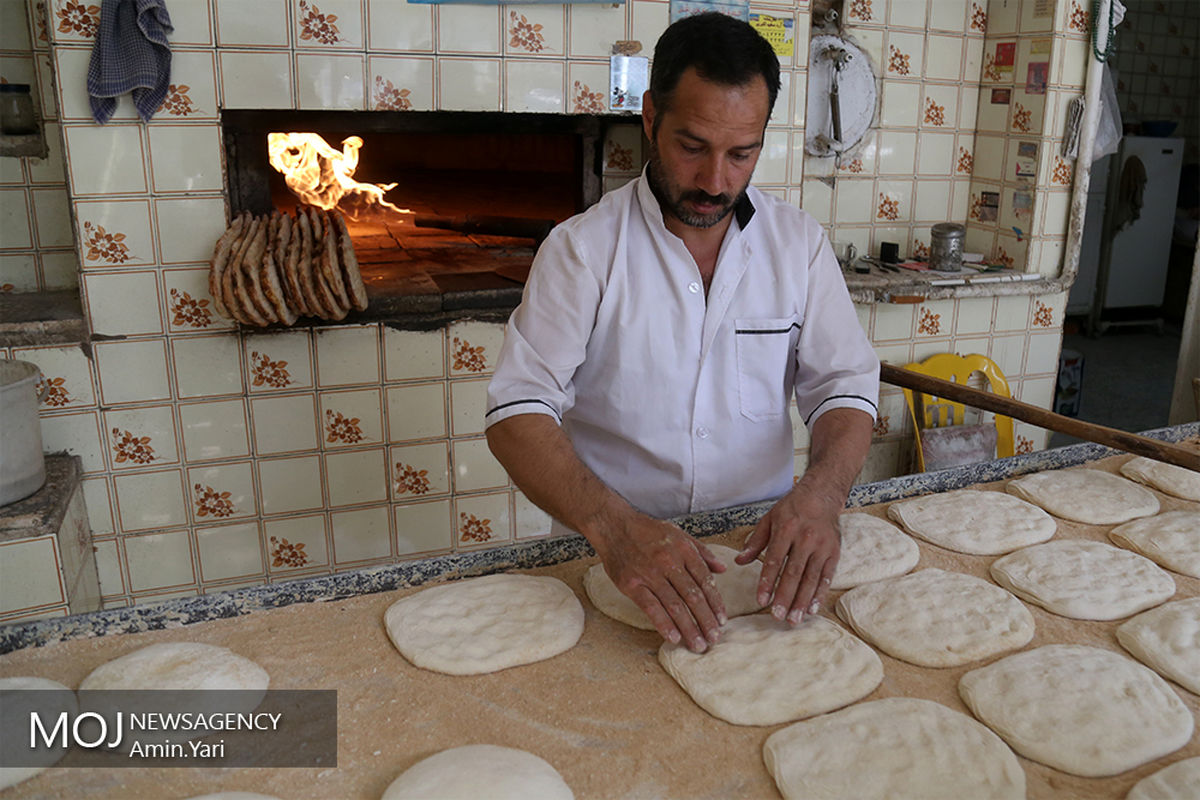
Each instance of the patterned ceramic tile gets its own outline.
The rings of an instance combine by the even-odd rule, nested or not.
[[[107,411],[103,415],[105,435],[109,460],[114,470],[144,468],[150,466],[162,466],[178,463],[179,455],[174,415],[171,406],[155,406],[132,409]]]
[[[243,393],[245,389],[242,373],[240,348],[236,337],[229,335],[214,335],[210,336],[176,337],[171,339],[177,395],[181,398],[189,398]]]
[[[382,442],[382,414],[380,393],[378,388],[360,391],[338,392],[325,392],[320,395],[321,419],[323,430],[323,445],[325,449],[334,449]]]
[[[374,110],[385,110],[404,111],[410,110],[429,111],[435,108],[434,77],[435,60],[430,57],[370,57],[368,67],[371,82],[370,107]]]
[[[267,549],[267,566],[270,573],[282,573],[302,569],[323,566],[329,563],[325,515],[319,514],[263,521],[263,526]]]
[[[113,479],[118,523],[122,532],[153,530],[186,525],[188,520],[182,474],[178,469],[161,471],[117,474]]]
[[[364,42],[363,10],[361,0],[294,0],[294,43],[297,48],[324,50],[333,48],[362,49]]]
[[[313,386],[313,371],[310,337],[305,331],[275,334],[247,335],[244,339],[243,350],[252,392],[304,389]]]
[[[512,518],[510,508],[510,493],[503,492],[465,497],[457,497],[454,501],[457,549],[465,549],[494,546],[498,542],[512,541]]]
[[[504,327],[497,323],[471,322],[458,322],[450,325],[447,330],[447,336],[450,352],[450,376],[462,376],[488,374],[494,367],[496,357],[503,342]]]
[[[46,410],[73,408],[92,405],[96,403],[90,359],[77,347],[40,347],[36,348],[14,348],[11,355],[14,359],[28,361],[37,365],[41,371],[45,392],[39,401],[39,409]]]
[[[385,505],[350,511],[335,512],[330,514],[334,560],[338,567],[348,563],[358,563],[385,558],[391,555],[390,508]]]
[[[451,522],[451,501],[446,499],[421,502],[414,502],[394,506],[393,510],[396,538],[396,551],[400,556],[448,551],[455,540],[455,532]]]
[[[278,514],[321,509],[324,505],[321,477],[321,462],[317,455],[272,459],[262,459],[258,461],[260,503],[264,514]]]
[[[567,113],[593,114],[602,114],[607,112],[607,90],[609,75],[607,66],[600,64],[570,62],[568,66],[566,109]]]
[[[189,462],[218,459],[244,457],[250,455],[245,403],[242,399],[220,401],[179,404],[179,415],[185,454]]]
[[[391,491],[393,499],[398,502],[406,502],[413,499],[450,493],[450,472],[447,442],[434,443],[393,447],[389,449],[388,458]]]
[[[209,524],[216,521],[254,516],[258,513],[253,487],[252,468],[250,462],[243,462],[191,468],[187,470],[189,500],[192,516],[197,524]]]
[[[141,200],[126,201],[86,201],[75,204],[82,244],[83,266],[106,268],[150,264],[155,262],[149,202]]]
[[[209,269],[205,268],[190,269],[162,269],[163,294],[166,304],[168,328],[172,332],[191,333],[232,327],[234,323],[216,313],[208,288]]]
[[[201,581],[219,581],[261,574],[264,570],[258,522],[200,528],[195,531]]]

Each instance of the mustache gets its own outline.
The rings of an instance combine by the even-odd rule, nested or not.
[[[690,190],[682,194],[681,200],[694,202],[698,203],[720,205],[724,206],[729,204],[733,201],[727,194],[711,195],[701,190]]]

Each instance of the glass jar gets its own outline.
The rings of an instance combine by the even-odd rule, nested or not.
[[[25,135],[37,133],[38,127],[29,84],[0,83],[0,133],[11,135]]]

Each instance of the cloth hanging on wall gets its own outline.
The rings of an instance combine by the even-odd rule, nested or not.
[[[148,121],[166,99],[170,79],[171,53],[166,36],[174,30],[163,0],[103,0],[99,25],[87,73],[87,89],[94,120],[101,125],[107,122],[115,111],[119,96],[130,93],[141,120]]]
[[[1142,206],[1147,178],[1146,169],[1141,159],[1136,156],[1132,156],[1124,162],[1118,188],[1117,202],[1113,218],[1113,231],[1119,231],[1139,218]]]

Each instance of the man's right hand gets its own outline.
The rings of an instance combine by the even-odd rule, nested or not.
[[[700,653],[719,640],[719,627],[727,621],[724,605],[711,573],[724,571],[725,567],[709,549],[673,524],[635,512],[590,538],[614,584],[645,612],[663,638],[673,643],[683,642],[691,651]]]

